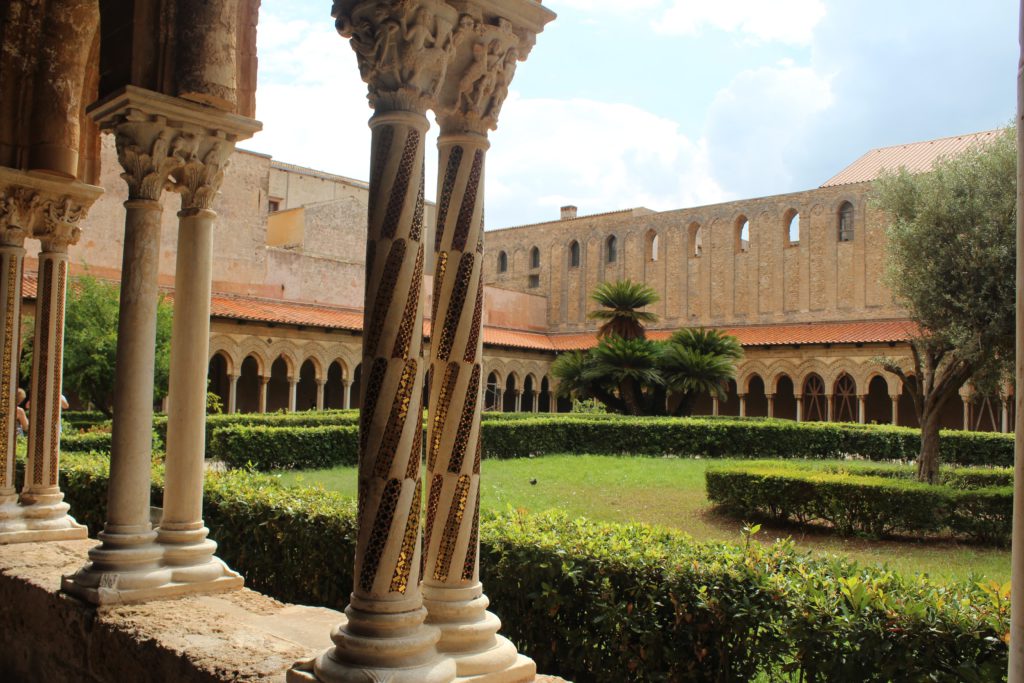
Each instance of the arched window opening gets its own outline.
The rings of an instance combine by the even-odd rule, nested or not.
[[[768,406],[764,380],[757,374],[751,376],[748,382],[745,402],[746,406],[745,415],[749,417],[768,417]]]
[[[361,408],[361,364],[356,366],[355,370],[353,372],[353,377],[350,389],[350,407],[354,409]]]
[[[532,375],[527,375],[524,382],[523,392],[520,407],[522,412],[534,412],[534,393],[536,389],[536,385]]]
[[[569,268],[578,268],[580,265],[580,246],[577,241],[573,241],[570,245],[569,250]]]
[[[850,375],[844,374],[835,382],[833,401],[834,401],[833,420],[837,422],[858,422],[859,417],[858,400],[855,381]]]
[[[803,390],[803,421],[826,421],[828,417],[827,402],[824,383],[820,376],[812,374],[805,379]]]
[[[797,405],[795,395],[793,380],[787,375],[783,374],[777,378],[775,391],[773,399],[773,409],[772,414],[775,418],[795,420],[797,416]]]
[[[870,381],[868,385],[868,391],[865,403],[865,423],[888,424],[892,422],[893,409],[887,382],[882,376],[876,375]]]
[[[219,352],[214,354],[210,361],[208,371],[208,390],[220,398],[222,412],[228,413],[229,404],[230,382],[228,375],[228,362],[226,357]]]
[[[267,386],[267,412],[274,412],[288,409],[289,403],[289,387],[288,364],[283,356],[279,356],[273,363],[271,367],[270,381]]]
[[[324,408],[328,410],[339,409],[343,409],[345,402],[344,372],[340,362],[336,361],[330,365],[327,375],[327,379],[324,390]]]
[[[839,233],[838,237],[840,242],[849,242],[854,240],[855,231],[854,226],[854,206],[848,201],[842,204],[839,211]]]
[[[538,411],[544,413],[551,412],[551,391],[549,379],[546,375],[541,381],[540,388],[540,393],[538,399]]]
[[[616,236],[612,235],[607,238],[605,243],[606,259],[606,263],[610,264],[617,262],[617,240]]]
[[[502,412],[517,412],[517,387],[515,375],[511,374],[507,377],[502,399]]]
[[[690,226],[690,237],[689,252],[692,257],[701,257],[703,245],[702,227],[696,223]]]
[[[485,411],[501,411],[500,392],[500,387],[496,373],[493,372],[488,375],[485,391]]]
[[[508,254],[504,251],[500,251],[498,255],[498,261],[497,265],[498,273],[503,273],[507,272],[508,268]]]
[[[296,411],[315,410],[317,407],[317,401],[318,387],[316,381],[316,370],[315,365],[312,359],[307,359],[300,368],[299,380],[297,388],[296,403]]]
[[[530,267],[533,269],[540,268],[541,264],[541,257],[539,248],[535,246],[531,249],[530,256]]]
[[[659,235],[653,231],[649,231],[647,238],[647,247],[648,259],[653,262],[657,262],[659,258],[659,250],[660,242]]]
[[[238,393],[236,400],[236,412],[251,413],[259,411],[259,396],[261,379],[258,360],[252,356],[247,356],[242,363],[240,370],[240,378],[235,389]]]
[[[736,253],[745,253],[749,251],[750,245],[750,224],[748,219],[744,217],[740,217],[737,222]]]
[[[788,241],[791,246],[799,243],[800,239],[800,213],[794,212],[789,221],[787,230],[788,234]]]

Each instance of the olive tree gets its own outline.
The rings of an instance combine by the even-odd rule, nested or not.
[[[910,344],[913,360],[912,370],[888,358],[883,363],[887,370],[899,376],[910,389],[921,430],[921,448],[917,463],[918,479],[934,483],[938,477],[940,417],[945,406],[972,377],[981,378],[999,374],[1012,362],[1014,338],[1016,195],[1016,133],[1010,128],[990,143],[981,145],[955,157],[940,160],[929,173],[912,174],[904,169],[881,176],[874,189],[874,203],[889,215],[887,281],[898,303],[905,307],[915,325]]]

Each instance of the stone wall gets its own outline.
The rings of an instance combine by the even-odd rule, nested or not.
[[[553,332],[594,328],[585,315],[595,307],[587,296],[600,282],[626,278],[650,284],[662,297],[652,308],[669,328],[687,325],[731,325],[890,318],[903,316],[883,283],[885,260],[885,220],[868,202],[869,184],[857,184],[664,212],[631,210],[492,231],[487,234],[487,284],[548,296],[548,320]],[[851,241],[839,240],[839,210],[847,200],[854,206],[854,235]],[[529,254],[535,246],[541,253],[540,267],[533,268]],[[799,239],[790,240],[790,223],[799,217]],[[579,266],[571,264],[572,243],[579,244]],[[498,272],[499,258],[508,263],[507,272]],[[615,239],[615,258],[611,261],[609,240]],[[740,235],[745,223],[749,225],[749,240]]]

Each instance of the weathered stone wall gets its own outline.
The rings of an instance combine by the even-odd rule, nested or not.
[[[869,184],[857,184],[657,213],[644,210],[623,211],[488,232],[486,283],[549,296],[548,319],[553,332],[594,328],[585,316],[594,306],[587,295],[601,281],[626,278],[649,283],[663,299],[651,309],[661,316],[666,326],[698,325],[730,325],[890,318],[902,316],[883,283],[885,256],[885,217],[868,205]],[[855,207],[855,232],[852,242],[839,241],[839,207],[847,200]],[[570,265],[570,248],[574,241],[580,244],[580,266]],[[541,249],[541,267],[532,269],[529,254],[533,246]],[[799,215],[799,240],[790,241],[790,220]],[[608,258],[609,238],[615,237],[617,254],[613,263]],[[497,272],[501,252],[507,254],[508,272]],[[744,222],[749,221],[749,243],[739,237]]]
[[[327,634],[345,617],[329,609],[286,605],[249,590],[206,596],[99,609],[58,592],[61,576],[70,574],[81,567],[94,540],[0,545],[0,679],[8,683],[140,683],[173,681],[177,683],[214,683],[225,681],[280,682],[294,661],[312,656],[331,644]]]

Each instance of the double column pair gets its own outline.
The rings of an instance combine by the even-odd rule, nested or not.
[[[333,9],[340,34],[351,39],[373,108],[363,343],[357,547],[353,590],[345,621],[331,634],[335,645],[315,659],[298,663],[289,673],[289,682],[389,680],[394,683],[464,681],[508,683],[534,680],[537,667],[497,633],[501,622],[488,611],[479,573],[480,427],[484,382],[482,363],[484,167],[488,131],[494,128],[518,61],[525,58],[536,34],[555,16],[533,0],[454,2],[435,0],[337,0]],[[424,141],[428,128],[426,109],[435,109],[440,125],[436,227],[424,225]],[[432,378],[425,449],[423,441],[423,275],[429,249],[433,251],[434,283],[429,366]],[[423,450],[427,453],[426,482],[421,481]]]
[[[4,308],[0,323],[0,433],[3,462],[0,466],[0,543],[84,539],[88,531],[68,515],[69,508],[59,487],[60,416],[66,292],[68,284],[68,246],[77,242],[80,232],[78,225],[94,201],[103,193],[101,188],[47,174],[0,168],[0,304]],[[23,486],[19,497],[15,483],[15,453],[17,438],[17,395],[21,347],[22,288],[25,251],[24,242],[29,236],[40,240],[31,377],[27,388],[30,398],[27,461]]]
[[[129,190],[124,239],[108,507],[100,545],[89,552],[90,563],[62,582],[66,591],[99,605],[240,587],[243,579],[214,556],[216,544],[207,538],[202,513],[213,228],[216,214],[211,208],[236,141],[253,133],[258,123],[140,89],[131,88],[91,107],[91,114],[100,125],[115,133],[119,158]],[[172,330],[164,506],[159,528],[154,530],[150,522],[153,396],[163,191],[170,188],[181,194]]]

